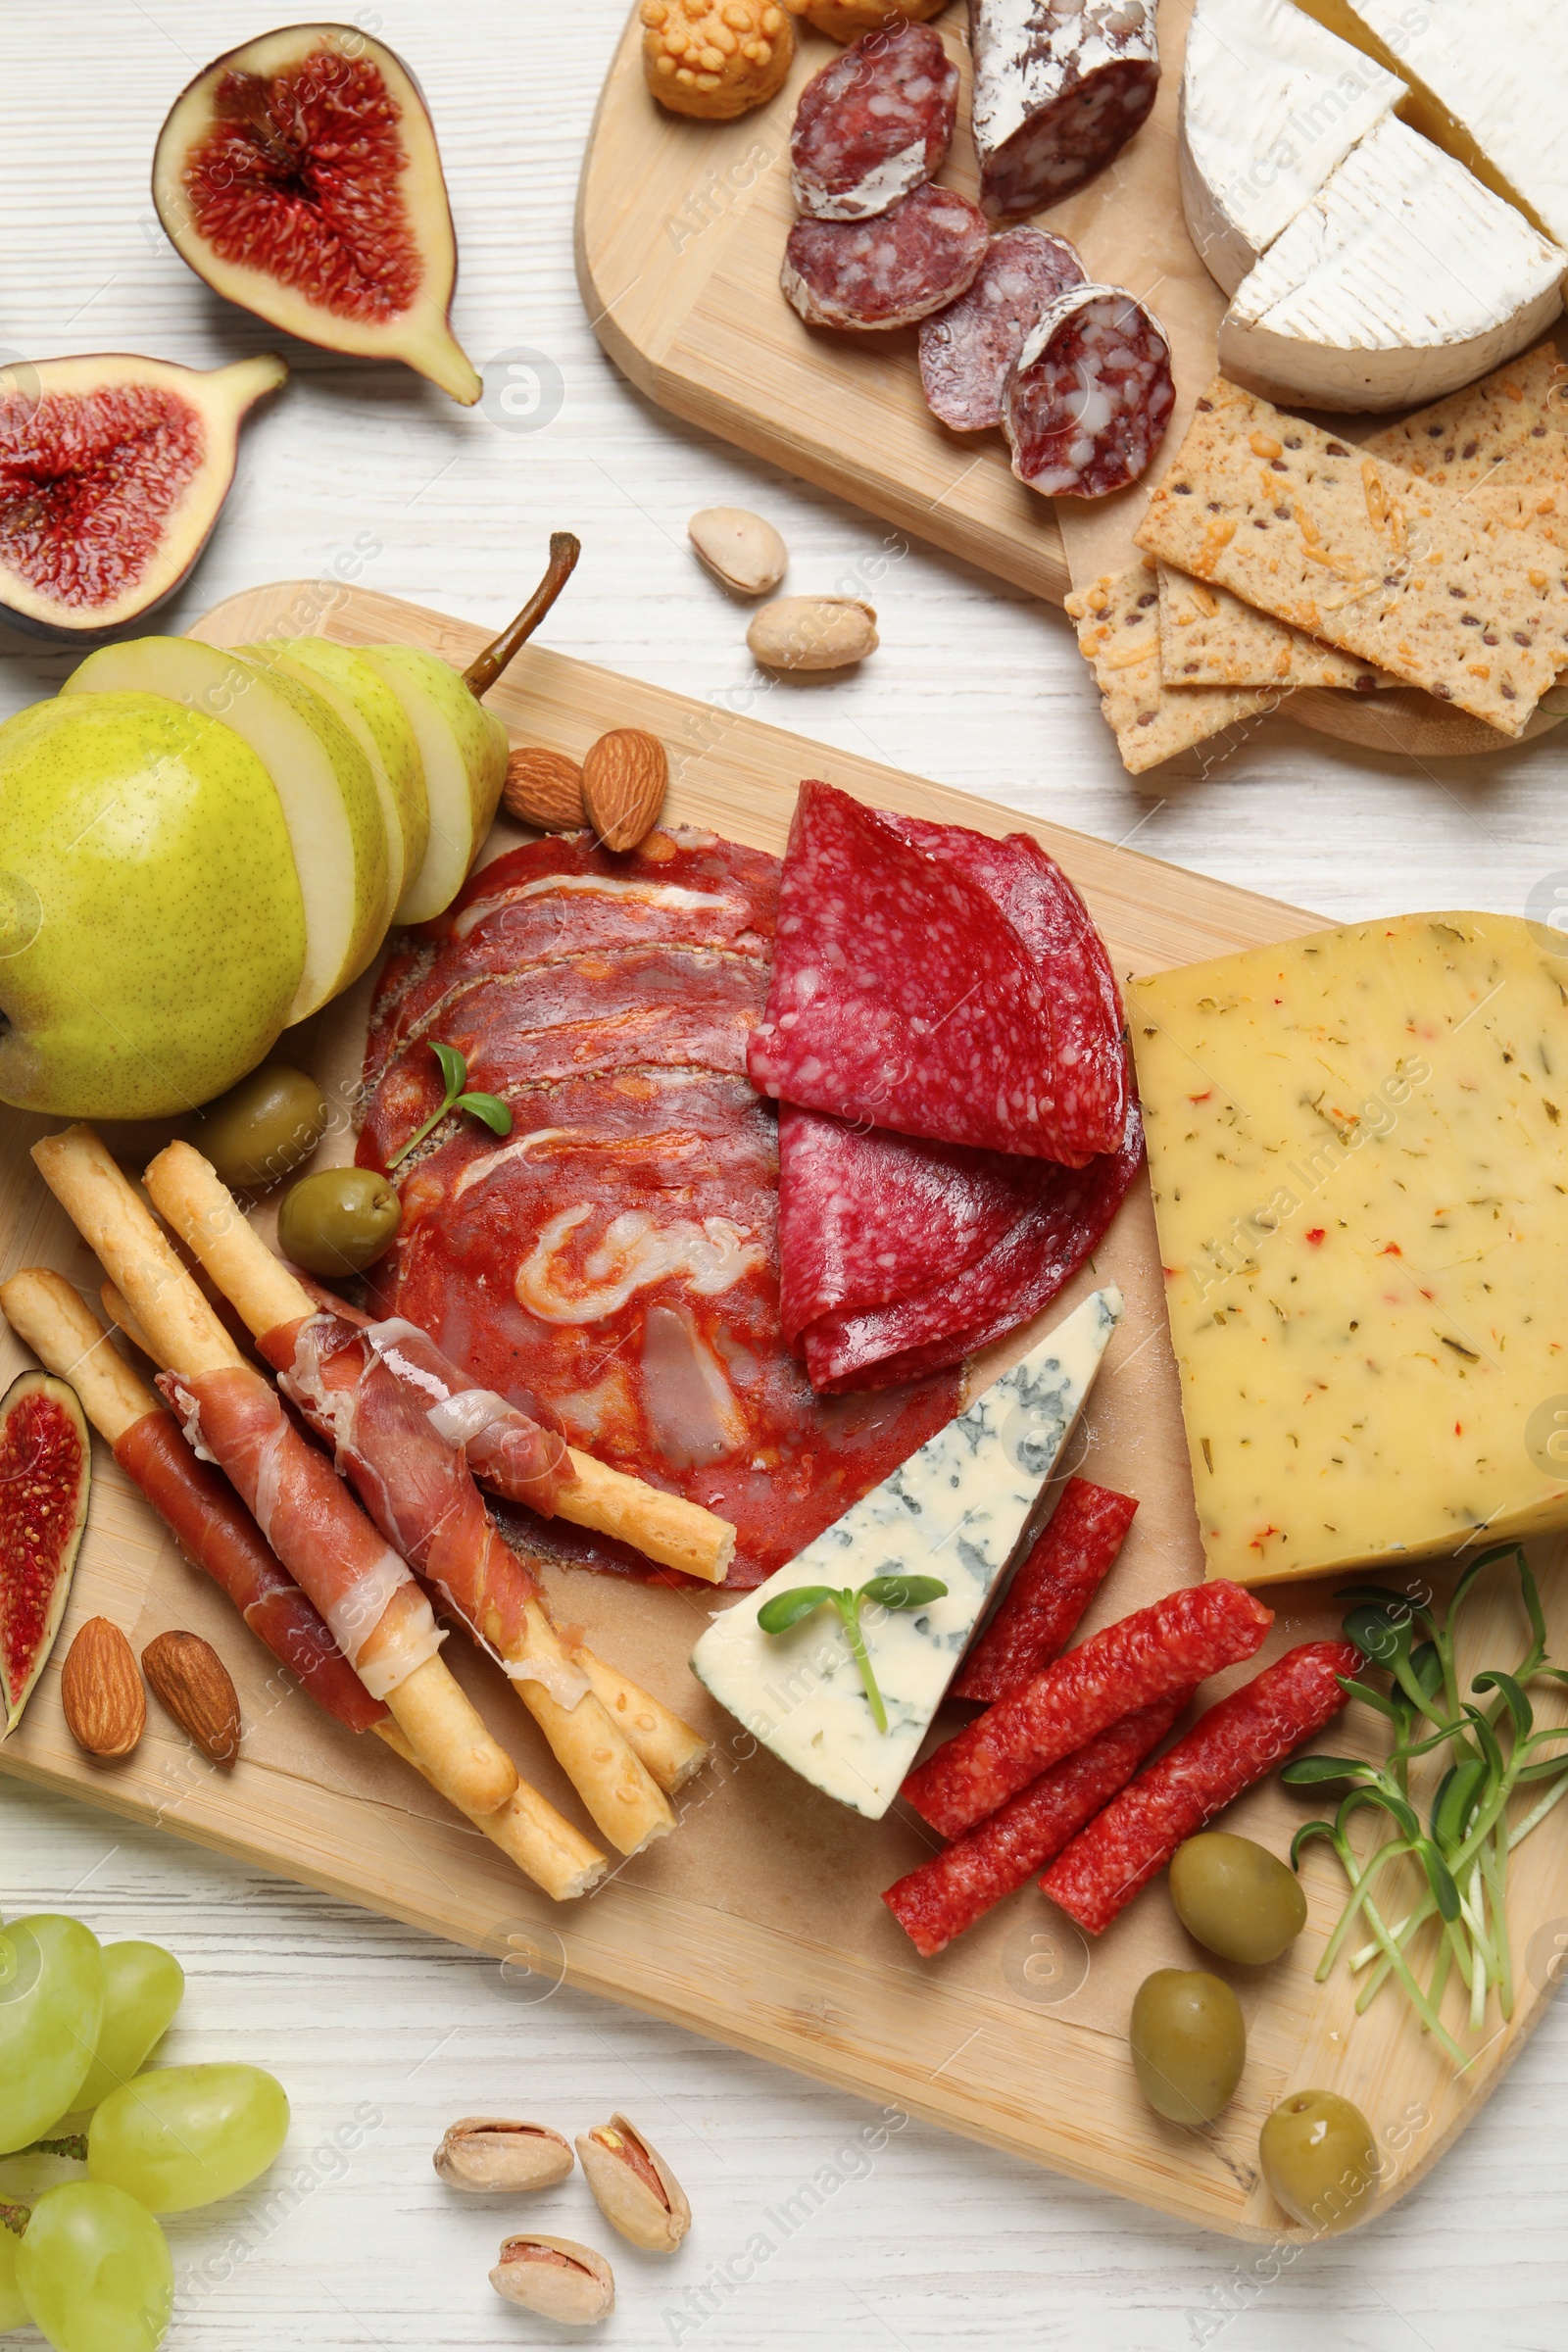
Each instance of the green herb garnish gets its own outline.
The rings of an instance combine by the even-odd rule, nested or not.
[[[1392,1974],[1447,2055],[1462,2068],[1470,2059],[1438,2016],[1449,1978],[1455,1968],[1469,1995],[1469,2029],[1480,2034],[1494,1988],[1504,2020],[1514,2011],[1514,1976],[1505,1902],[1507,1858],[1568,1790],[1568,1754],[1540,1752],[1568,1739],[1568,1724],[1538,1729],[1524,1686],[1533,1679],[1568,1685],[1568,1672],[1546,1664],[1546,1635],[1539,1592],[1521,1547],[1501,1544],[1473,1561],[1461,1577],[1446,1612],[1379,1586],[1348,1588],[1340,1596],[1355,1603],[1345,1620],[1345,1637],[1393,1680],[1390,1690],[1340,1678],[1351,1696],[1374,1709],[1391,1726],[1391,1749],[1383,1765],[1335,1756],[1305,1756],[1284,1766],[1280,1779],[1295,1788],[1349,1784],[1334,1819],[1306,1822],[1293,1840],[1293,1866],[1307,1843],[1321,1837],[1331,1842],[1352,1890],[1316,1974],[1326,1980],[1359,1918],[1372,1938],[1348,1960],[1352,1973],[1369,1972],[1355,2006],[1362,2014]],[[1531,1637],[1514,1670],[1489,1669],[1472,1678],[1471,1692],[1496,1695],[1490,1710],[1461,1698],[1455,1645],[1456,1621],[1484,1570],[1503,1559],[1515,1560]],[[1404,1859],[1416,1864],[1425,1882],[1404,1917],[1391,1926],[1374,1898],[1384,1872]],[[1450,1757],[1423,1827],[1408,1790],[1411,1761],[1446,1749]],[[1394,1830],[1361,1861],[1348,1831],[1356,1812],[1380,1810]],[[1411,1948],[1432,1922],[1438,1937],[1424,1984],[1411,1966]],[[1524,1817],[1510,1822],[1509,1804],[1518,1789],[1545,1786]]]
[[[804,1587],[778,1594],[759,1611],[758,1626],[771,1637],[785,1633],[825,1604],[831,1604],[841,1618],[878,1731],[885,1735],[889,1729],[886,1711],[865,1645],[860,1621],[860,1608],[867,1602],[890,1611],[921,1608],[948,1593],[947,1584],[933,1578],[891,1575],[872,1579],[858,1590]]]
[[[390,1174],[441,1121],[453,1111],[467,1112],[503,1138],[511,1133],[513,1121],[510,1109],[498,1098],[485,1093],[466,1093],[467,1067],[465,1055],[456,1048],[429,1039],[445,1082],[445,1100],[439,1108],[419,1127],[386,1164]]]

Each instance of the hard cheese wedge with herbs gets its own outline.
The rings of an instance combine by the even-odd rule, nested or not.
[[[1553,935],[1513,918],[1453,913],[1405,917],[1329,932],[1131,983],[1128,1004],[1186,1428],[1208,1574],[1249,1584],[1322,1574],[1358,1564],[1568,1527],[1568,963]]]
[[[1123,1306],[1117,1290],[1095,1292],[1017,1366],[765,1584],[714,1620],[692,1653],[691,1668],[711,1692],[761,1743],[824,1792],[874,1820],[887,1812],[1078,1418]],[[879,1732],[842,1623],[826,1605],[780,1637],[764,1635],[757,1619],[769,1599],[807,1585],[858,1589],[875,1577],[936,1577],[948,1586],[948,1595],[912,1612],[866,1609],[861,1629],[890,1728]]]

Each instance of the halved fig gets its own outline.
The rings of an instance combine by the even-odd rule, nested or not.
[[[457,271],[456,243],[437,143],[420,90],[393,51],[350,25],[309,23],[270,32],[219,58],[178,97],[161,131],[154,162],[153,196],[163,226],[188,265],[217,292],[306,341],[347,354],[399,358],[466,406],[479,400],[482,383],[447,323]]]
[[[269,354],[207,372],[134,355],[105,354],[13,365],[0,379],[0,608],[8,619],[35,633],[87,644],[148,614],[178,589],[203,550],[233,479],[240,422],[257,399],[286,381],[287,365]]]
[[[62,1621],[87,1514],[91,1473],[90,1437],[76,1394],[66,1382],[38,1371],[20,1375],[0,1401],[0,1740],[13,1731],[47,1661]]]

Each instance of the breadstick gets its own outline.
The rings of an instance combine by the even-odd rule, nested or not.
[[[375,1588],[360,1570],[380,1543],[334,1476],[327,1488],[316,1473],[320,1460],[285,1420],[263,1377],[247,1366],[137,1194],[91,1129],[79,1125],[34,1145],[33,1156],[46,1181],[122,1290],[156,1353],[178,1379],[200,1390],[209,1414],[215,1402],[237,1425],[236,1436],[248,1446],[259,1433],[269,1398],[278,1416],[262,1441],[276,1457],[278,1500],[305,1492],[319,1518],[285,1562],[330,1624],[340,1604]],[[485,1814],[504,1804],[517,1787],[516,1769],[488,1732],[440,1658],[430,1607],[400,1561],[393,1579],[390,1553],[375,1621],[354,1649],[350,1659],[374,1696],[384,1698],[426,1773],[468,1813]]]

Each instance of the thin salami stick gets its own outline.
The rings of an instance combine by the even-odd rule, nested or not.
[[[1178,1718],[1192,1693],[1181,1690],[1119,1720],[1077,1752],[1058,1763],[961,1838],[883,1892],[882,1898],[924,1957],[933,1957],[1058,1854],[1125,1785]]]
[[[1343,1709],[1348,1700],[1337,1678],[1355,1675],[1362,1660],[1347,1642],[1321,1642],[1298,1646],[1206,1712],[1190,1734],[1112,1801],[1060,1855],[1040,1882],[1043,1890],[1087,1933],[1100,1936],[1186,1840]]]
[[[1225,1580],[1177,1591],[1099,1632],[947,1742],[906,1779],[902,1792],[942,1836],[958,1838],[1062,1757],[1075,1752],[1120,1717],[1256,1654],[1274,1616],[1250,1592]]]
[[[1139,1504],[1136,1499],[1076,1477],[1067,1480],[1048,1527],[1013,1576],[1008,1592],[952,1689],[954,1696],[992,1703],[1006,1696],[1060,1656],[1094,1595],[1118,1555]]]

